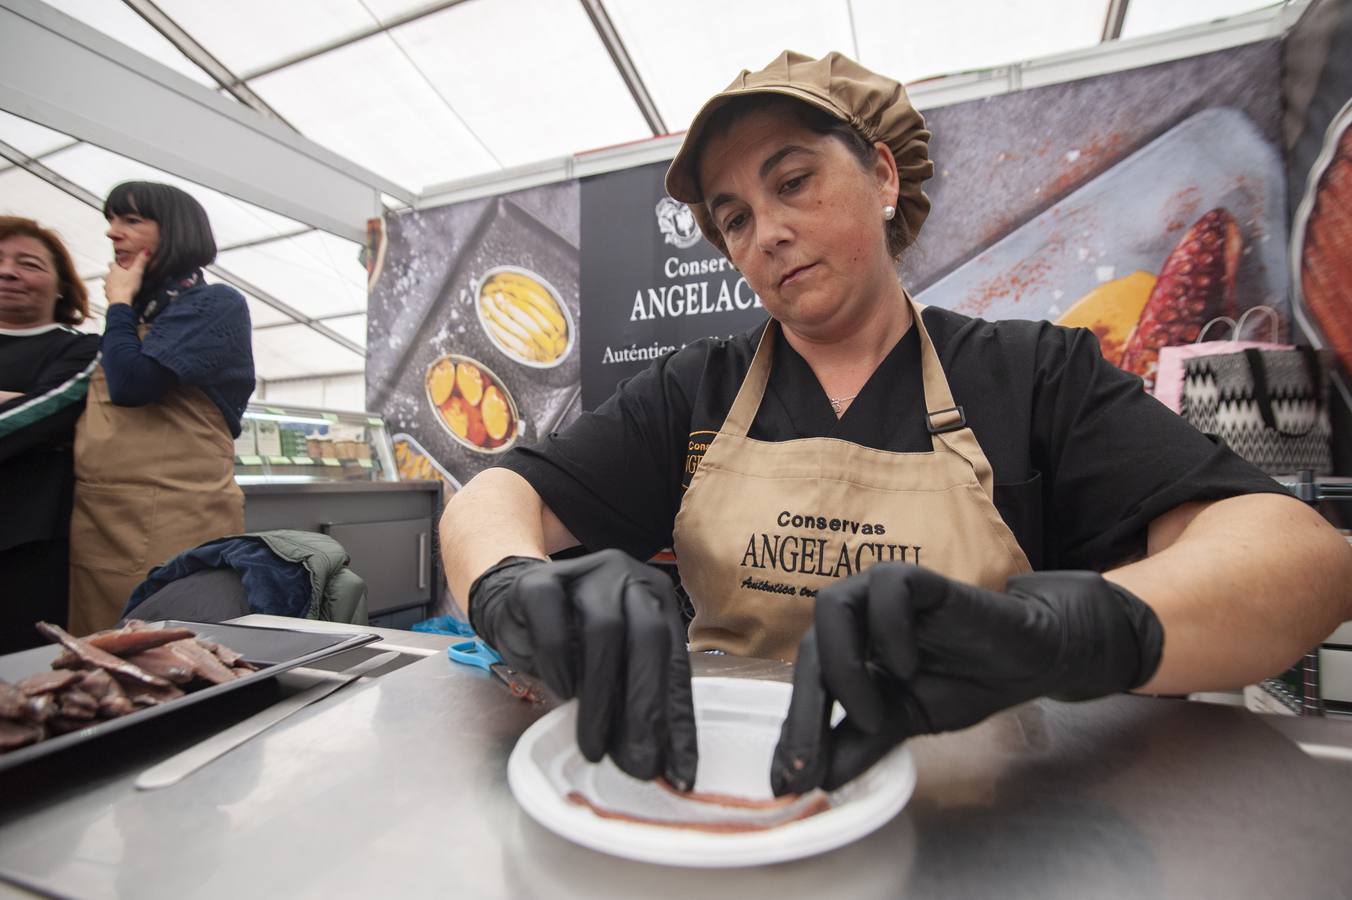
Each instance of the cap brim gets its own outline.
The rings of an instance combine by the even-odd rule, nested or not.
[[[709,120],[716,111],[734,99],[759,94],[777,94],[801,101],[844,121],[850,120],[830,101],[800,88],[789,85],[761,85],[722,92],[709,99],[696,114],[665,176],[665,187],[669,195],[675,199],[688,204],[703,202],[703,197],[699,186],[698,167],[702,137]]]

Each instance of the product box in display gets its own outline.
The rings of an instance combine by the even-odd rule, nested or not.
[[[277,422],[262,419],[256,421],[257,443],[257,454],[266,457],[270,457],[283,455],[280,429]]]
[[[241,423],[242,432],[235,440],[235,456],[239,458],[253,457],[258,454],[256,424],[254,420],[245,417]]]

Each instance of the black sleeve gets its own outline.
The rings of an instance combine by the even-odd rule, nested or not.
[[[69,443],[73,439],[76,422],[83,411],[89,379],[97,362],[98,336],[93,334],[75,336],[57,353],[53,354],[26,394],[0,405],[0,461],[4,461],[35,448]]]
[[[1212,438],[1205,435],[1144,391],[1141,380],[1105,361],[1091,331],[1044,325],[1039,339],[1033,422],[1034,455],[1047,478],[1044,487],[1045,567],[1104,570],[1145,554],[1147,530],[1152,520],[1187,502],[1216,500],[1247,493],[1286,493],[1278,483]]]
[[[549,435],[533,447],[511,450],[500,464],[525,478],[559,519],[588,551],[618,548],[641,560],[670,545],[678,498],[683,442],[688,437],[692,390],[679,373],[699,369],[697,344],[661,359],[620,386],[617,392],[593,412],[586,412],[560,432]]]
[[[142,343],[137,331],[136,313],[129,304],[113,304],[108,310],[105,330],[102,341],[103,365],[110,398],[114,404],[121,406],[142,406],[159,400],[178,383],[178,377],[173,371],[142,351]]]

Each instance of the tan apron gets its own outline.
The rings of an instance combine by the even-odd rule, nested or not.
[[[219,408],[198,388],[178,386],[157,402],[134,408],[113,405],[101,365],[91,377],[85,411],[77,423],[75,445],[75,488],[71,527],[69,628],[77,636],[115,625],[132,590],[144,580],[150,569],[199,544],[244,530],[244,496],[234,480],[234,445]]]
[[[932,452],[904,453],[876,450],[834,438],[809,438],[767,443],[747,437],[768,382],[779,325],[773,320],[767,325],[751,365],[727,417],[692,478],[675,521],[673,544],[682,581],[696,609],[689,636],[693,650],[718,649],[737,655],[793,660],[799,641],[811,623],[814,598],[819,588],[882,561],[913,562],[968,583],[1000,591],[1011,575],[1031,570],[1026,556],[993,504],[993,470],[955,403],[917,305],[908,298],[920,340],[924,395],[933,441]]]

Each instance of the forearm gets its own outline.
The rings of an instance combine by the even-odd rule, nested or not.
[[[82,413],[89,380],[96,362],[91,358],[55,365],[40,374],[28,393],[0,392],[0,462],[39,447],[69,444],[73,439],[76,423]]]
[[[441,519],[439,530],[442,554],[451,593],[463,610],[468,611],[469,588],[479,575],[506,556],[527,556],[545,559],[551,553],[576,545],[577,541],[558,520],[527,481],[511,470],[494,468],[482,471],[451,498]]]
[[[158,401],[178,382],[173,372],[142,351],[142,341],[137,333],[135,312],[126,303],[109,307],[104,336],[101,343],[102,361],[111,401],[119,406],[139,406]]]
[[[73,439],[76,423],[83,411],[83,405],[73,404],[56,410],[39,420],[12,430],[5,427],[5,422],[0,419],[0,463],[36,448],[70,444]]]
[[[1155,676],[1140,689],[1142,693],[1179,693],[1240,687],[1284,671],[1352,614],[1352,553],[1345,540],[1314,511],[1293,498],[1270,494],[1238,497],[1212,503],[1178,521],[1161,520],[1152,526],[1150,556],[1105,574],[1106,578],[1132,591],[1153,608],[1165,630],[1163,657]]]

